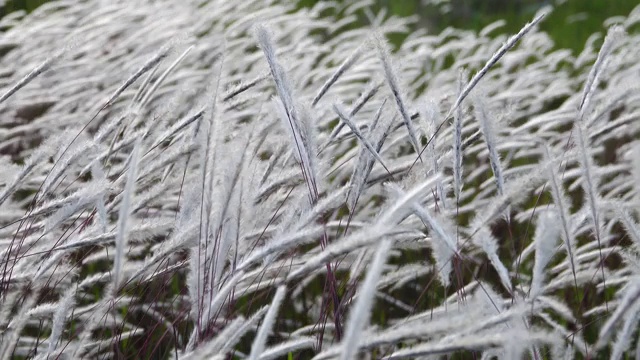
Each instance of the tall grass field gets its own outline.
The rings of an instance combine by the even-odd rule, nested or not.
[[[372,7],[373,1],[318,2],[302,9],[293,2],[269,0],[61,0],[48,2],[30,13],[15,12],[0,19],[0,359],[640,359],[640,5],[625,16],[612,17],[577,50],[559,47],[542,28],[553,16],[552,6],[542,7],[523,23],[494,22],[477,32],[449,27],[437,34],[416,26],[417,17],[396,17]],[[389,40],[399,35],[404,41],[392,45]]]

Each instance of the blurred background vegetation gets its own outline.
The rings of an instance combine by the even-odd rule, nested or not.
[[[9,13],[20,10],[25,10],[29,12],[33,10],[39,6],[51,0],[0,0],[0,16],[4,16]]]
[[[557,48],[568,48],[576,52],[581,50],[588,37],[595,32],[606,32],[602,24],[606,19],[616,16],[625,16],[636,6],[640,5],[640,0],[374,0],[374,11],[385,9],[389,14],[403,16],[418,16],[417,26],[424,27],[433,33],[438,33],[449,26],[478,31],[497,20],[504,19],[506,23],[501,32],[515,33],[526,23],[532,19],[535,13],[544,6],[552,6],[554,10],[541,25],[541,29],[547,32],[555,42]],[[0,17],[17,10],[31,11],[49,0],[0,0]],[[287,1],[296,1],[299,7],[311,6],[321,0],[283,0]],[[400,37],[390,40],[397,42],[402,41]],[[362,19],[364,26],[367,19]]]
[[[386,9],[389,14],[404,16],[418,16],[418,26],[427,28],[431,32],[436,34],[450,26],[458,28],[478,31],[497,20],[504,19],[506,23],[499,33],[514,33],[520,30],[523,25],[534,17],[537,11],[546,6],[551,6],[553,10],[539,27],[548,33],[554,41],[557,48],[568,48],[576,52],[581,50],[589,36],[597,32],[606,33],[603,23],[614,16],[625,16],[639,4],[640,0],[375,0],[374,10]],[[311,6],[319,0],[298,0],[299,6]]]

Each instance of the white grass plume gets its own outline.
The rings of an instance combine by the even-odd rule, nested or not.
[[[472,237],[473,242],[477,245],[484,251],[492,265],[498,274],[498,275],[503,287],[511,294],[513,294],[513,286],[510,277],[509,272],[506,267],[500,259],[498,255],[498,242],[488,229],[480,224],[479,221],[474,221],[475,224],[472,228],[478,229]]]
[[[268,62],[276,87],[280,100],[281,106],[276,105],[276,109],[282,113],[281,120],[288,125],[292,135],[294,152],[297,156],[302,169],[303,176],[309,190],[309,195],[311,203],[317,201],[318,194],[317,177],[315,173],[313,157],[311,149],[305,146],[309,143],[305,141],[304,126],[301,121],[301,117],[300,109],[296,108],[289,83],[285,76],[284,70],[277,61],[275,51],[268,31],[262,26],[257,26],[255,30],[258,40]]]
[[[627,351],[628,351],[632,341],[631,337],[637,332],[638,324],[640,317],[640,303],[636,303],[633,308],[629,312],[631,315],[625,317],[622,327],[618,333],[611,354],[611,359],[617,360],[622,358]]]
[[[127,244],[128,226],[130,214],[130,206],[131,200],[134,195],[138,169],[138,162],[141,150],[141,145],[138,141],[134,146],[129,163],[127,176],[127,180],[123,195],[123,201],[120,207],[116,239],[115,238],[116,250],[114,255],[113,278],[113,291],[117,292],[121,284],[123,275],[122,271],[125,260],[125,248]]]
[[[584,114],[585,109],[587,109],[594,91],[594,89],[606,60],[608,59],[616,44],[624,34],[623,28],[619,26],[613,26],[608,31],[603,44],[598,54],[596,61],[592,67],[587,79],[584,85],[580,102],[578,107],[580,111],[580,116],[581,118]]]
[[[424,122],[426,138],[431,140],[427,145],[429,152],[428,156],[431,163],[430,173],[438,173],[441,171],[440,162],[442,155],[438,150],[436,133],[438,125],[438,116],[440,112],[438,105],[432,101],[428,101],[424,113],[420,115],[421,120]],[[445,209],[447,208],[447,193],[445,192],[442,180],[438,180],[436,195],[439,207]]]
[[[461,104],[459,104],[454,114],[454,140],[453,149],[454,155],[453,160],[454,160],[452,168],[453,169],[454,189],[454,194],[456,201],[456,205],[459,206],[460,196],[463,186],[463,158],[462,135],[464,117]],[[464,70],[460,70],[458,77],[458,96],[460,95],[467,77],[467,72]]]
[[[0,103],[5,101],[19,90],[25,86],[38,76],[44,72],[48,70],[60,60],[70,49],[66,47],[60,50],[59,50],[52,56],[48,58],[43,62],[35,68],[28,74],[21,79],[13,86],[2,94],[0,97]]]
[[[411,209],[422,222],[430,229],[431,241],[438,270],[441,280],[445,286],[449,286],[450,282],[449,279],[452,268],[451,260],[454,255],[458,255],[458,249],[455,237],[452,232],[452,227],[444,218],[436,219],[433,215],[417,202],[415,201],[409,205]],[[401,189],[389,183],[388,187],[400,198],[407,196]]]
[[[375,83],[373,84],[369,84],[367,88],[361,95],[354,103],[352,109],[349,113],[349,117],[354,117],[377,93],[382,85]],[[346,124],[341,122],[334,128],[330,134],[326,143],[321,149],[320,151],[322,151],[332,143],[338,135],[343,129]]]
[[[336,113],[340,118],[351,130],[354,133],[361,143],[380,164],[384,167],[387,172],[390,172],[388,168],[378,153],[378,152],[373,146],[365,137],[360,131],[357,127],[344,113],[338,105],[334,104],[333,108]]]
[[[345,335],[342,341],[342,351],[340,355],[340,360],[353,359],[358,351],[358,345],[363,331],[368,322],[375,297],[377,283],[383,270],[390,248],[391,250],[392,240],[386,238],[381,240],[377,248],[364,280],[359,289],[356,300],[350,312],[346,325]]]
[[[486,146],[489,153],[489,159],[491,167],[495,180],[497,189],[499,194],[503,195],[505,191],[503,169],[497,149],[498,145],[497,137],[493,125],[483,101],[482,101],[479,96],[474,98],[474,106],[476,117],[479,122],[481,131],[484,137]]]
[[[384,39],[378,34],[375,37],[375,42],[383,67],[386,79],[394,97],[396,104],[401,115],[408,132],[409,139],[417,154],[420,154],[420,147],[418,141],[418,135],[405,104],[405,101],[402,95],[398,80],[391,63],[389,51]]]
[[[597,170],[590,153],[590,147],[587,131],[584,125],[578,121],[576,121],[574,130],[576,134],[580,156],[580,166],[583,174],[581,184],[586,196],[586,202],[590,210],[590,214],[593,234],[596,239],[600,253],[600,262],[602,281],[606,282],[604,267],[604,258],[602,254],[602,241],[603,237],[601,228],[602,224],[602,218],[599,209],[600,196],[598,194],[599,181],[598,177],[595,173]]]
[[[536,231],[534,238],[535,252],[535,258],[529,296],[533,298],[537,297],[541,292],[545,274],[545,268],[555,254],[557,242],[560,237],[560,231],[561,227],[558,216],[553,211],[545,211],[538,217]]]
[[[62,296],[53,318],[52,331],[48,340],[49,342],[47,350],[47,356],[52,355],[56,348],[62,334],[67,317],[75,304],[76,289],[71,288]]]
[[[175,45],[176,44],[170,43],[163,47],[152,57],[146,62],[132,75],[119,87],[115,90],[111,96],[104,102],[103,109],[111,105],[123,92],[143,75],[150,70],[156,67],[162,60],[166,58]]]
[[[519,32],[508,39],[492,56],[486,63],[481,70],[476,73],[458,96],[449,113],[451,113],[458,108],[464,99],[468,96],[471,91],[494,65],[513,47],[516,45],[519,40],[523,37],[539,22],[543,19],[546,14],[542,13],[535,18],[529,23],[526,24]],[[450,116],[446,116],[447,119]]]
[[[564,190],[561,178],[555,165],[551,164],[547,171],[547,176],[550,187],[551,193],[554,203],[558,210],[562,232],[562,236],[569,261],[571,265],[571,270],[573,274],[575,287],[577,288],[576,271],[576,267],[574,261],[574,255],[575,237],[572,228],[572,219],[569,210],[569,203]],[[550,160],[551,156],[550,149],[546,146],[543,147],[546,158]]]
[[[596,345],[596,349],[606,345],[613,333],[614,328],[623,317],[628,316],[634,317],[636,313],[628,314],[633,310],[638,311],[637,303],[637,299],[640,294],[640,282],[635,281],[626,287],[625,291],[620,300],[614,313],[610,316],[602,327],[600,331]]]
[[[327,92],[333,84],[359,60],[363,54],[369,47],[368,41],[366,41],[355,49],[353,53],[349,55],[333,74],[322,86],[316,95],[311,102],[312,106],[316,106],[320,100]]]
[[[265,348],[267,338],[272,329],[277,318],[279,308],[286,294],[286,286],[282,285],[277,288],[277,289],[270,306],[260,327],[252,345],[249,359],[254,360],[259,359],[260,354],[262,354]]]

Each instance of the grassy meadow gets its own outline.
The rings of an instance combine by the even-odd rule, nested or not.
[[[630,1],[559,1],[552,7],[537,1],[364,1],[318,2],[190,0],[6,1],[0,27],[0,359],[640,359],[640,141],[640,64],[640,7]]]

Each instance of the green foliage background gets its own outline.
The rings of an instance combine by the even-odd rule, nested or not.
[[[540,28],[551,36],[558,48],[568,48],[576,52],[581,50],[588,37],[597,32],[605,33],[603,23],[606,19],[616,16],[626,15],[638,4],[638,0],[453,0],[449,0],[447,9],[435,3],[447,3],[443,1],[429,0],[375,0],[376,11],[385,8],[390,14],[402,16],[419,16],[418,26],[425,27],[435,34],[450,26],[477,31],[498,20],[503,19],[507,22],[501,32],[515,33],[527,22],[531,20],[537,11],[548,5],[552,5],[555,10],[541,23]],[[320,0],[299,0],[298,5],[303,6],[311,6]]]
[[[4,16],[9,13],[20,10],[25,10],[29,12],[33,10],[43,4],[50,0],[5,0],[3,5],[0,8],[0,16]]]
[[[446,1],[424,0],[375,0],[375,10],[386,9],[391,15],[408,16],[416,15],[419,19],[418,26],[425,27],[436,34],[449,26],[476,31],[497,20],[504,19],[506,23],[502,30],[511,33],[517,32],[542,6],[553,5],[555,9],[539,27],[550,35],[558,48],[569,48],[575,52],[581,50],[585,42],[591,34],[604,31],[603,22],[610,17],[626,15],[638,4],[638,0],[449,0],[446,9],[441,5],[434,5]],[[19,10],[31,11],[50,0],[7,0],[0,8],[0,16]],[[298,0],[297,4],[301,7],[311,6],[321,0]],[[401,41],[401,38],[391,40]]]

